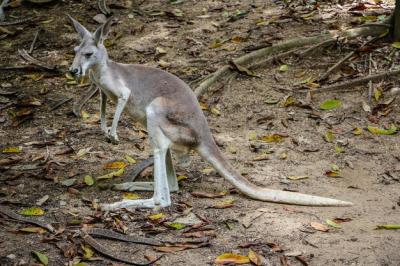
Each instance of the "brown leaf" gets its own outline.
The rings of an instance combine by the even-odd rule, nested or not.
[[[248,255],[248,256],[250,260],[254,265],[258,266],[262,265],[262,259],[261,255],[260,255],[252,250],[253,249],[250,249]]]
[[[277,244],[270,242],[269,243],[265,243],[271,248],[272,251],[277,252],[282,252],[285,250],[283,249]]]
[[[302,264],[302,265],[307,266],[309,265],[305,257],[300,255],[294,257]]]
[[[194,191],[190,193],[192,194],[191,195],[195,197],[202,198],[221,198],[227,194],[225,192],[215,193],[211,193],[199,191]]]
[[[326,226],[320,223],[315,222],[311,222],[310,224],[312,228],[313,227],[316,230],[324,232],[328,232],[329,230],[330,229]]]
[[[182,234],[182,236],[187,237],[191,237],[200,238],[210,236],[216,236],[216,234],[215,230],[203,230],[205,231],[188,232]]]
[[[352,221],[352,219],[350,218],[343,218],[337,217],[331,220],[334,221],[336,223],[340,224],[340,223]]]
[[[246,264],[250,262],[250,261],[249,257],[241,255],[230,253],[224,253],[220,255],[214,260],[215,264],[225,265],[226,264]]]

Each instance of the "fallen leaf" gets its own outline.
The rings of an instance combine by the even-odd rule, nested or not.
[[[400,49],[400,42],[394,42],[393,44],[392,42],[392,47],[399,49]]]
[[[344,148],[338,145],[335,145],[334,148],[336,153],[342,153],[346,150]]]
[[[288,176],[287,179],[294,180],[300,180],[309,178],[309,176],[304,175],[302,176]]]
[[[165,224],[169,227],[170,227],[176,230],[181,230],[185,228],[186,226],[185,224],[174,222],[165,222],[167,223],[163,223]]]
[[[220,198],[226,195],[226,192],[215,193],[211,193],[199,191],[194,191],[190,193],[192,194],[191,195],[195,197],[202,198]]]
[[[362,133],[362,129],[358,127],[357,127],[353,129],[352,133],[355,135],[361,135]]]
[[[46,266],[47,264],[48,266],[48,257],[45,255],[41,253],[36,251],[32,251],[32,254],[37,258],[39,262]]]
[[[89,186],[92,186],[94,184],[94,180],[92,176],[88,175],[87,175],[85,176],[84,177],[84,183]]]
[[[130,164],[135,164],[136,162],[136,160],[130,156],[129,155],[125,155],[125,160]]]
[[[340,223],[352,221],[352,219],[350,218],[341,218],[337,217],[333,219],[332,219],[335,223],[340,224]]]
[[[382,93],[382,92],[380,88],[375,88],[374,91],[374,97],[375,101],[379,101],[380,97],[381,99]]]
[[[220,110],[218,108],[214,107],[213,106],[210,110],[210,112],[214,114],[215,115],[220,116],[221,114]]]
[[[400,229],[400,224],[388,224],[384,225],[377,225],[376,229],[381,229],[392,230],[396,230]]]
[[[125,167],[128,165],[125,162],[117,161],[116,162],[106,163],[103,168],[106,169],[120,169]]]
[[[201,170],[201,172],[208,175],[212,173],[213,171],[214,173],[214,168],[205,168]]]
[[[326,132],[324,136],[324,140],[329,143],[333,142],[335,138],[335,136],[333,132],[329,130],[329,131]]]
[[[23,227],[25,228],[20,228],[19,231],[29,233],[35,233],[42,234],[46,232],[47,231],[43,228],[39,227]]]
[[[391,128],[385,129],[372,126],[368,126],[367,128],[372,134],[381,135],[392,135],[396,133],[398,129],[394,124],[391,124],[390,127]]]
[[[329,177],[341,177],[340,174],[341,173],[337,171],[333,171],[329,170],[325,172],[325,175]]]
[[[325,222],[326,224],[332,227],[337,228],[341,228],[341,226],[333,221],[329,219],[328,218]]]
[[[178,177],[177,175],[177,180],[178,182],[184,180],[188,179],[188,177],[184,175],[179,175]]]
[[[283,139],[287,136],[285,136],[278,134],[271,134],[273,135],[268,135],[262,136],[258,138],[261,141],[270,143],[273,142],[278,142],[278,143],[283,141]]]
[[[79,150],[76,155],[77,159],[78,158],[82,157],[91,151],[92,147],[87,147],[89,148],[84,148]]]
[[[2,149],[2,153],[18,153],[22,152],[22,147],[6,147]]]
[[[81,245],[81,247],[83,251],[83,258],[85,259],[89,259],[93,257],[94,253],[94,252],[90,246],[86,245]]]
[[[139,197],[141,196],[135,193],[129,192],[124,192],[122,198],[125,200],[133,200],[141,198]]]
[[[224,265],[227,264],[245,264],[250,263],[250,260],[248,256],[246,256],[230,253],[223,253],[216,258],[214,262],[216,264]]]
[[[121,168],[117,171],[114,171],[105,175],[100,176],[95,178],[97,180],[106,179],[110,179],[114,177],[121,177],[119,176],[123,175],[124,171],[125,168]]]
[[[211,236],[216,236],[216,234],[215,230],[203,230],[205,231],[188,232],[182,234],[182,236],[187,237],[201,238]]]
[[[261,266],[262,264],[262,260],[261,255],[260,255],[252,250],[253,249],[250,249],[248,255],[249,260],[255,265],[257,266]]]
[[[217,203],[211,206],[213,208],[218,209],[222,209],[229,208],[234,206],[235,199],[226,199],[228,200],[224,200]]]
[[[157,220],[162,219],[166,217],[166,215],[162,213],[156,213],[158,214],[154,214],[147,217],[151,220]]]
[[[333,99],[329,99],[320,104],[320,106],[319,106],[321,110],[332,110],[338,108],[342,106],[342,104],[340,100]]]
[[[32,208],[27,208],[20,211],[19,214],[26,216],[41,216],[45,214],[43,213],[45,213],[43,209],[36,207],[30,207]]]
[[[288,67],[289,69],[288,65],[284,64],[279,67],[279,71],[284,72],[288,71]]]
[[[326,226],[320,223],[315,222],[311,222],[310,224],[312,228],[313,227],[316,230],[324,232],[328,232],[329,230],[330,229]]]
[[[208,48],[213,49],[221,47],[223,43],[224,42],[219,39],[214,39],[216,40],[213,40],[211,44],[208,46]]]

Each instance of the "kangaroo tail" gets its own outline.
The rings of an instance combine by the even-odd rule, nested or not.
[[[209,163],[226,179],[240,191],[249,197],[257,200],[298,205],[315,206],[349,206],[354,205],[350,202],[333,199],[285,191],[282,191],[259,187],[249,181],[235,170],[222,155],[211,136],[210,135],[211,140],[200,144],[197,148],[197,150],[201,157]]]

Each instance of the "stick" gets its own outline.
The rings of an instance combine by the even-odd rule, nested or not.
[[[373,88],[373,84],[371,80],[370,80],[368,84],[369,85],[368,96],[368,102],[371,103],[371,99]],[[369,56],[369,75],[371,75],[372,71],[372,53],[370,53]]]
[[[32,16],[27,18],[19,19],[14,21],[4,22],[0,22],[0,26],[4,26],[15,25],[20,24],[33,20]]]
[[[163,255],[162,255],[154,260],[147,263],[139,263],[133,262],[130,260],[126,258],[121,257],[118,255],[114,254],[111,252],[105,247],[99,243],[93,238],[88,234],[85,231],[81,230],[81,236],[84,241],[93,248],[100,253],[112,259],[129,264],[139,266],[146,266],[154,264],[157,261],[163,257]]]
[[[121,234],[111,230],[103,229],[99,228],[96,228],[92,229],[85,229],[85,232],[93,236],[97,236],[109,239],[118,240],[125,242],[135,243],[140,244],[155,246],[160,246],[163,244],[159,241],[154,239],[141,237],[137,236],[133,236]]]
[[[34,219],[30,217],[26,217],[15,213],[6,207],[0,205],[0,213],[1,213],[15,220],[22,222],[33,224],[41,227],[46,229],[51,232],[55,232],[55,230],[53,226],[51,224]]]
[[[38,66],[47,70],[48,70],[52,71],[56,69],[55,66],[51,66],[47,65],[43,62],[39,61],[38,59],[34,58],[30,55],[29,54],[25,49],[18,49],[18,51],[21,57],[25,60],[34,65]]]
[[[53,111],[57,109],[62,105],[72,100],[72,98],[71,97],[67,97],[67,98],[61,100],[56,103],[52,106],[51,105],[50,111]]]
[[[81,111],[86,102],[94,96],[98,90],[98,88],[92,83],[90,87],[85,93],[83,98],[73,104],[73,112],[75,116],[79,117],[83,116],[81,114]]]
[[[106,3],[106,0],[98,0],[98,6],[100,11],[105,15],[106,15],[106,16],[111,14],[111,12]]]
[[[396,69],[388,72],[380,73],[358,78],[348,81],[342,82],[335,84],[327,86],[312,90],[311,91],[316,93],[321,92],[326,92],[338,90],[340,89],[352,87],[363,84],[370,81],[375,81],[384,79],[400,74],[400,69]]]
[[[39,28],[35,34],[34,38],[31,44],[30,48],[28,52],[28,54],[31,54],[33,51],[35,47],[36,42],[38,38],[39,32],[42,30],[40,29]]]

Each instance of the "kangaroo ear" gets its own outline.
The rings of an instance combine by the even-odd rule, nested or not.
[[[82,25],[77,21],[71,17],[71,16],[67,14],[68,17],[72,23],[76,31],[79,35],[81,39],[83,39],[91,36],[91,33]]]
[[[103,42],[106,38],[109,32],[111,26],[114,21],[114,17],[110,17],[106,22],[97,29],[93,35],[94,40],[96,44],[97,45]]]

